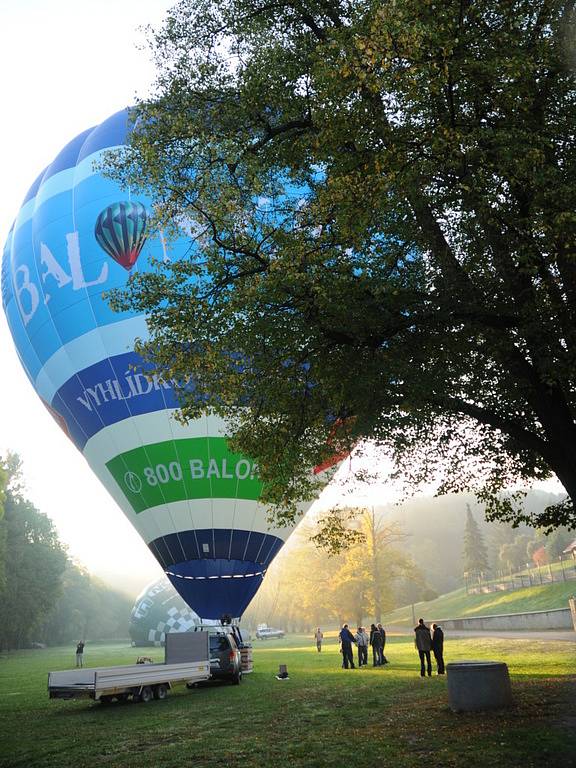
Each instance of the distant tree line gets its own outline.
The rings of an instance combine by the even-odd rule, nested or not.
[[[525,568],[527,563],[535,563],[534,554],[544,564],[557,561],[563,549],[576,538],[576,532],[565,527],[560,527],[546,536],[543,530],[521,524],[515,528],[505,522],[486,522],[483,508],[471,494],[464,493],[437,497],[416,497],[399,504],[380,507],[386,518],[399,524],[407,535],[402,548],[417,564],[432,589],[443,595],[464,585],[463,572],[486,571],[493,576]],[[479,533],[470,535],[470,542],[481,540],[485,547],[486,560],[483,565],[471,563],[465,552],[466,544],[467,506],[469,506]],[[529,490],[522,502],[527,516],[539,515],[538,510],[558,503],[560,495],[540,490]]]
[[[130,598],[111,590],[70,559],[51,520],[37,509],[24,495],[20,460],[12,453],[0,461],[0,650],[16,649],[29,646],[33,643],[52,645],[74,642],[81,638],[100,639],[127,637],[127,627],[131,604]]]
[[[499,538],[492,537],[491,541],[494,551],[490,552],[481,529],[468,504],[464,534],[463,561],[463,572],[471,577],[494,575],[522,570],[529,566],[539,566],[557,562],[564,550],[576,537],[576,533],[565,527],[560,527],[547,535],[540,529],[533,529],[526,527],[516,529],[507,527],[502,529]]]
[[[76,642],[80,639],[98,640],[121,639],[128,638],[128,624],[133,602],[128,596],[111,589],[102,582],[87,572],[83,567],[68,560],[62,579],[61,594],[53,608],[39,627],[37,634],[38,641],[50,645],[57,645]]]

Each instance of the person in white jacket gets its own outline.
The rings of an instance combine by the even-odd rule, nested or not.
[[[358,651],[358,667],[366,666],[368,663],[368,652],[369,636],[364,627],[358,627],[357,632],[355,635]]]

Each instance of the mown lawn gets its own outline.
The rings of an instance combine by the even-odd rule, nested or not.
[[[384,668],[343,671],[334,637],[329,639],[322,654],[317,654],[309,638],[295,637],[255,645],[255,670],[240,686],[220,685],[189,691],[179,687],[163,702],[117,704],[106,707],[90,702],[48,701],[46,690],[46,672],[73,666],[73,648],[16,652],[0,657],[0,765],[27,768],[106,766],[128,768],[200,766],[238,766],[244,768],[337,766],[413,768],[420,763],[433,768],[450,766],[515,768],[576,766],[575,701],[575,644],[493,640],[446,640],[447,661],[468,658],[505,660],[509,664],[516,703],[515,709],[499,713],[455,715],[448,708],[445,677],[421,678],[411,637],[391,637],[385,651],[392,664]],[[86,646],[86,665],[133,663],[138,651],[125,646]],[[280,663],[287,664],[291,680],[279,682],[274,676]],[[163,651],[155,649],[151,655],[160,658]]]
[[[483,594],[467,594],[464,588],[441,596],[435,600],[415,604],[414,610],[418,617],[422,616],[428,621],[439,621],[452,618],[515,613],[562,608],[568,608],[568,598],[576,593],[576,581],[571,581],[528,587],[512,591]],[[385,616],[384,623],[390,625],[412,625],[413,621],[411,606],[405,606]]]

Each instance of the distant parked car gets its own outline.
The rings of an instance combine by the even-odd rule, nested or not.
[[[275,639],[282,638],[286,635],[283,630],[270,627],[266,624],[260,624],[257,629],[255,635],[257,639],[265,640],[266,639]]]

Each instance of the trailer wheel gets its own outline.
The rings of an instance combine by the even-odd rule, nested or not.
[[[154,696],[152,688],[149,686],[145,686],[141,689],[138,700],[144,703],[148,703],[152,700]]]
[[[164,684],[158,684],[154,689],[153,693],[155,699],[159,700],[163,700],[167,698],[168,694],[168,687]]]

